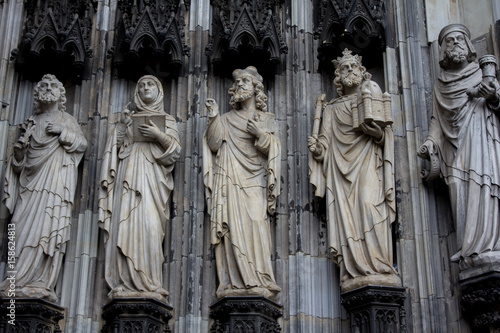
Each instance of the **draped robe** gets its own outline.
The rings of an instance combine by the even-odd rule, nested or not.
[[[433,143],[438,151],[441,175],[448,186],[457,235],[459,252],[452,257],[454,261],[500,250],[499,190],[500,182],[500,125],[498,115],[499,105],[493,106],[483,98],[474,98],[467,95],[466,90],[479,84],[483,78],[478,64],[473,62],[458,73],[442,71],[435,86],[434,93],[433,111],[427,140]],[[500,260],[500,252],[495,259]]]
[[[175,119],[166,113],[142,111],[141,115],[156,115],[161,114],[165,116],[165,131],[172,139],[169,147],[165,149],[157,142],[133,142],[132,126],[128,126],[125,133],[121,133],[118,125],[113,131],[107,145],[103,161],[99,201],[99,222],[105,233],[105,278],[111,289],[111,295],[119,296],[136,295],[133,293],[154,293],[165,297],[169,293],[162,287],[163,243],[166,222],[170,216],[169,199],[174,186],[172,172],[175,162],[179,158],[181,148]]]
[[[353,131],[352,110],[351,103],[356,103],[356,94],[341,97],[328,104],[324,111],[319,140],[324,149],[321,156],[309,159],[311,182],[314,186],[316,196],[322,197],[326,195],[328,224],[328,242],[333,258],[340,267],[341,273],[341,283],[351,279],[382,274],[397,275],[393,267],[392,256],[391,224],[395,218],[393,155],[393,134],[390,126],[386,126],[384,130],[383,145],[377,144],[374,138],[359,131]],[[389,285],[398,284],[398,279],[389,277]]]
[[[5,194],[4,203],[13,215],[11,223],[15,224],[16,244],[15,266],[16,274],[16,287],[21,288],[27,287],[36,293],[46,294],[52,301],[56,298],[53,289],[58,278],[67,243],[70,236],[71,216],[78,175],[78,165],[87,146],[87,142],[77,121],[70,115],[63,111],[37,114],[31,118],[35,124],[34,132],[30,138],[28,150],[22,161],[16,161],[13,155],[9,160],[5,178]],[[45,133],[49,123],[63,127],[62,133],[58,135]],[[3,283],[0,289],[6,289]]]
[[[275,281],[271,260],[271,251],[272,247],[270,229],[269,215],[275,212],[276,198],[280,190],[279,184],[281,152],[280,141],[270,130],[258,139],[246,131],[248,119],[237,111],[232,111],[221,116],[219,115],[210,120],[204,139],[204,180],[207,190],[207,201],[211,224],[211,241],[214,245],[219,283],[217,294],[219,298],[235,292],[261,294],[271,297],[281,290]],[[262,118],[269,118],[272,114],[258,111]]]

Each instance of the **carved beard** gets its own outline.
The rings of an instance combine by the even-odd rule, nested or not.
[[[44,103],[50,103],[57,102],[59,98],[51,92],[47,92],[39,94],[38,99],[39,102]]]
[[[446,51],[446,56],[452,61],[456,63],[460,63],[464,62],[467,58],[467,53],[465,49],[462,45],[456,44],[458,45],[454,45],[453,49],[448,51]]]
[[[251,90],[245,90],[241,88],[234,92],[233,97],[233,101],[235,102],[239,102],[244,101],[250,98],[254,95],[254,92]]]
[[[362,77],[356,73],[353,72],[348,74],[342,79],[342,84],[348,87],[351,87],[360,85],[362,81]]]

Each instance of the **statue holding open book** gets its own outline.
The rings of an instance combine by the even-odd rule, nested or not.
[[[311,183],[313,184],[316,196],[327,197],[328,241],[332,257],[340,268],[342,292],[368,285],[400,286],[400,278],[393,267],[391,231],[391,224],[395,218],[394,167],[394,143],[391,112],[390,95],[382,92],[378,84],[371,80],[371,76],[362,65],[361,58],[346,49],[341,57],[333,61],[336,68],[334,81],[339,97],[327,103],[323,102],[325,95],[321,95],[317,98],[313,132],[307,141],[311,156],[309,162]]]
[[[164,112],[163,101],[163,89],[160,81],[154,76],[146,75],[139,79],[134,96],[134,100],[137,110],[131,111],[126,107],[121,114],[120,120],[109,137],[103,160],[99,199],[99,223],[105,234],[105,278],[111,290],[109,297],[154,297],[164,301],[168,295],[162,284],[162,269],[164,258],[162,246],[165,233],[165,226],[170,216],[169,205],[173,184],[172,172],[176,161],[180,155],[181,148],[175,118]]]

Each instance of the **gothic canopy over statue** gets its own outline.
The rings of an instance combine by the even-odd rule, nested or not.
[[[118,1],[118,15],[115,40],[113,48],[108,51],[108,57],[113,57],[113,62],[120,76],[134,81],[144,75],[152,75],[162,78],[180,75],[184,62],[184,56],[189,56],[189,48],[184,42],[184,21],[185,7],[179,5],[179,1],[174,0],[134,1]],[[184,1],[185,6],[189,6],[189,2]]]
[[[333,73],[334,69],[331,61],[338,56],[340,56],[343,49],[347,48],[364,57],[364,67],[369,68],[377,66],[382,62],[382,55],[385,49],[386,44],[385,31],[388,20],[384,19],[386,11],[385,0],[321,0],[321,4],[315,31],[315,38],[320,40],[320,45],[318,49],[319,69],[320,71]]]
[[[206,53],[211,59],[216,75],[230,77],[233,70],[250,66],[256,67],[263,76],[272,75],[278,72],[282,61],[281,55],[287,53],[288,49],[281,35],[281,26],[280,11],[283,0],[259,0],[255,1],[241,0],[234,1],[222,0],[212,0],[213,13],[212,17],[213,23],[211,40],[206,49]]]
[[[25,2],[27,14],[24,29],[24,33],[18,49],[12,50],[11,60],[16,60],[16,67],[27,79],[35,81],[39,79],[48,72],[55,74],[63,83],[68,79],[72,79],[78,82],[88,77],[88,63],[93,54],[90,44],[90,32],[92,25],[92,18],[95,8],[90,5],[91,0],[68,1],[58,0],[38,1],[30,0]]]

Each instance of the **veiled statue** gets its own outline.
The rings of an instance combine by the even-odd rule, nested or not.
[[[204,138],[203,157],[203,171],[207,202],[211,225],[211,241],[214,246],[219,284],[216,294],[218,298],[242,295],[258,295],[273,298],[281,291],[275,280],[271,258],[272,245],[270,227],[270,216],[275,213],[277,197],[280,191],[280,178],[281,146],[277,133],[274,115],[268,112],[262,79],[255,67],[250,66],[243,70],[238,69],[233,72],[234,84],[229,91],[232,110],[220,115],[216,102],[212,98],[206,101],[208,112],[208,123]]]
[[[78,166],[87,147],[87,142],[76,119],[66,112],[66,99],[64,86],[54,75],[46,74],[37,84],[34,90],[34,114],[20,125],[21,134],[14,146],[14,154],[9,159],[5,176],[4,193],[4,203],[12,214],[11,222],[15,235],[15,260],[9,259],[7,263],[7,274],[11,271],[15,272],[16,297],[38,298],[56,301],[57,297],[54,288],[59,275],[70,234],[71,218],[78,175]],[[9,288],[9,280],[5,280],[0,287],[4,291]]]
[[[390,96],[386,93],[382,94],[379,85],[370,80],[371,76],[362,65],[361,58],[345,49],[342,57],[333,61],[336,69],[334,81],[339,97],[327,103],[323,103],[324,95],[320,95],[316,102],[315,124],[312,136],[308,137],[310,177],[316,196],[326,197],[327,215],[328,244],[332,257],[340,268],[341,286],[343,292],[367,285],[400,286],[400,278],[393,266],[393,256],[391,230],[391,224],[395,219],[394,158],[394,139],[391,125]]]
[[[155,76],[146,75],[140,78],[135,89],[134,100],[137,111],[131,111],[126,108],[121,112],[121,118],[108,138],[102,165],[99,198],[99,223],[104,232],[105,246],[105,278],[111,290],[109,294],[109,298],[124,297],[153,297],[165,302],[168,292],[163,286],[162,268],[164,260],[163,243],[166,225],[170,216],[170,198],[174,185],[172,173],[175,163],[180,155],[181,147],[175,118],[164,112],[164,95],[161,83]]]
[[[452,261],[457,262],[462,270],[489,263],[500,262],[500,218],[499,214],[500,178],[500,125],[498,114],[500,110],[499,85],[495,75],[495,59],[490,54],[476,61],[476,52],[470,40],[470,33],[467,27],[461,24],[451,24],[442,29],[439,36],[441,72],[434,87],[433,107],[428,136],[419,150],[418,155],[431,161],[431,171],[423,174],[425,179],[430,180],[440,175],[448,187],[453,217],[456,229],[458,252],[451,257]]]

